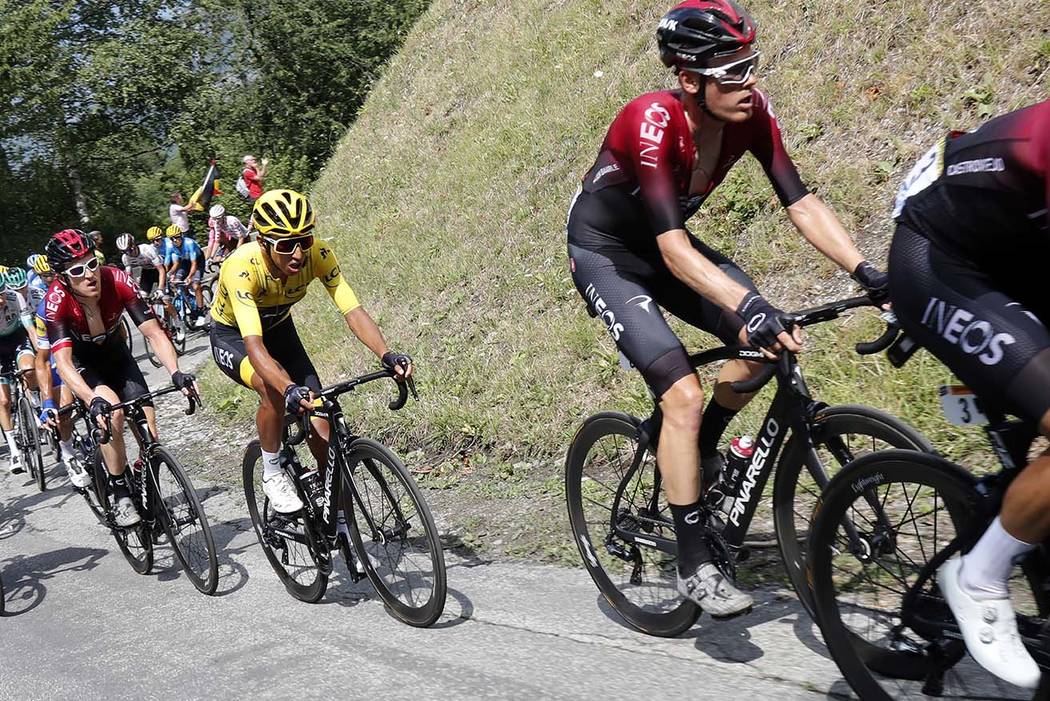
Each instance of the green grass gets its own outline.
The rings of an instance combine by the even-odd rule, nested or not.
[[[538,520],[530,505],[539,494],[557,504],[560,460],[583,417],[605,407],[647,413],[648,397],[638,377],[617,369],[615,349],[599,324],[589,319],[569,277],[563,219],[579,178],[593,160],[608,124],[625,102],[643,91],[671,84],[654,50],[653,29],[668,2],[573,0],[434,0],[386,71],[313,189],[321,235],[332,240],[350,280],[393,344],[417,358],[421,401],[396,414],[386,411],[387,393],[372,385],[344,403],[356,425],[434,469],[424,481],[451,498],[450,521],[482,513],[486,533],[512,555],[564,556],[563,507]],[[748,7],[757,19],[764,58],[760,85],[770,96],[805,182],[831,205],[871,259],[882,263],[891,229],[888,214],[896,186],[917,156],[948,128],[973,128],[988,114],[1005,112],[1044,98],[1050,85],[1045,27],[1050,26],[1050,4],[1042,0],[1006,0],[997,3],[816,0],[753,0]],[[808,246],[790,226],[759,166],[746,157],[690,225],[699,236],[734,258],[757,279],[770,298],[786,307],[812,305],[849,292],[848,279]],[[946,454],[967,457],[980,443],[980,431],[952,431],[939,416],[936,389],[949,375],[925,353],[898,372],[881,357],[859,359],[850,345],[876,329],[869,315],[812,332],[803,364],[813,391],[826,402],[863,402],[898,414],[922,429]],[[316,288],[294,313],[310,354],[328,381],[375,367],[375,361],[351,338],[328,299]],[[222,421],[250,422],[255,402],[212,368],[203,379],[215,416]],[[692,346],[709,346],[713,340],[675,325]],[[756,408],[738,420],[744,430],[765,407]],[[506,501],[514,508],[488,508]]]

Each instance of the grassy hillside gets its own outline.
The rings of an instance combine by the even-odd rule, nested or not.
[[[670,85],[670,76],[656,58],[653,28],[669,1],[525,0],[435,0],[389,67],[314,188],[322,235],[333,240],[348,276],[395,346],[416,355],[423,399],[396,416],[385,410],[385,396],[367,391],[352,404],[363,426],[414,453],[413,464],[434,467],[427,481],[432,486],[457,486],[472,506],[461,510],[465,531],[507,535],[509,552],[556,552],[558,539],[529,539],[540,509],[550,510],[550,521],[564,521],[557,476],[566,445],[583,417],[603,407],[647,412],[647,397],[640,378],[618,370],[614,347],[599,324],[588,318],[568,274],[563,223],[569,201],[616,111],[639,92]],[[948,128],[971,128],[987,117],[1042,99],[1050,86],[1050,3],[1040,0],[910,2],[903,0],[751,0],[764,58],[759,85],[770,96],[804,180],[832,206],[872,259],[883,262],[890,229],[887,213],[897,184],[918,154]],[[757,164],[745,158],[692,223],[693,231],[740,262],[774,301],[793,307],[818,303],[849,291],[848,281],[794,233]],[[948,452],[968,450],[980,435],[947,431],[936,412],[936,388],[948,375],[927,356],[896,372],[881,358],[859,359],[846,345],[874,327],[868,316],[814,333],[804,365],[814,391],[827,402],[858,401],[885,408],[912,420]],[[319,289],[295,313],[306,345],[330,379],[371,366]],[[254,401],[211,371],[205,387],[230,421],[250,421]],[[698,346],[711,340],[689,331],[685,337]]]

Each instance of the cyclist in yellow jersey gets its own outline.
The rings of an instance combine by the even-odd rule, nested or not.
[[[278,512],[291,513],[303,508],[301,499],[280,466],[278,454],[285,413],[311,412],[313,396],[321,390],[321,383],[297,333],[289,309],[304,297],[312,280],[319,279],[345,319],[350,330],[402,381],[412,374],[412,358],[390,350],[378,326],[360,304],[354,292],[341,273],[336,256],[330,247],[313,237],[315,217],[311,204],[302,194],[289,190],[270,190],[255,202],[252,216],[258,239],[235,250],[223,263],[212,309],[211,347],[214,360],[228,377],[260,394],[260,405],[256,417],[262,451],[264,492]],[[310,446],[319,466],[324,464],[328,437],[327,424],[315,421]],[[308,495],[319,495],[323,485],[317,470],[301,477]]]

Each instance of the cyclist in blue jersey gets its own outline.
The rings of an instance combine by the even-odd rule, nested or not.
[[[195,320],[194,325],[202,327],[208,324],[201,285],[200,284],[205,264],[205,255],[203,250],[193,238],[184,235],[183,231],[174,224],[165,229],[165,234],[171,245],[166,254],[164,264],[175,283],[185,282],[189,284],[196,301]]]

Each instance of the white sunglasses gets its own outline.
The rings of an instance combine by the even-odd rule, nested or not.
[[[756,51],[749,56],[724,65],[712,68],[690,68],[685,70],[712,78],[721,85],[742,85],[748,81],[757,68],[761,53]]]

